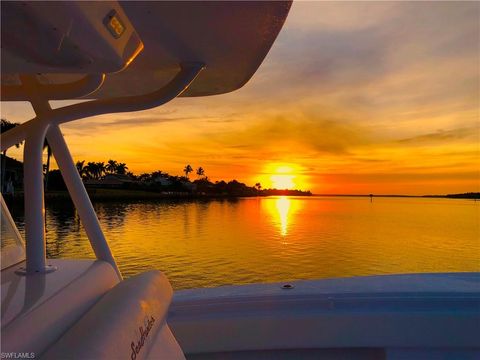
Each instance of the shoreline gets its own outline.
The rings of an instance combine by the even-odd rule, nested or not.
[[[373,194],[372,198],[437,198],[460,199],[480,199],[480,193],[466,193],[464,194],[457,194],[435,195],[405,195],[399,194],[401,195],[395,194]],[[312,196],[325,197],[370,197],[370,194],[312,194]]]
[[[475,200],[480,199],[480,193],[453,194],[445,195],[407,195],[385,194],[374,195],[366,194],[260,194],[214,194],[198,193],[176,192],[156,192],[133,189],[105,189],[96,188],[86,190],[92,202],[121,201],[144,201],[167,200],[218,200],[223,199],[230,200],[242,198],[278,196],[307,197],[338,197],[393,198],[438,198]],[[65,190],[50,190],[45,192],[45,201],[58,201],[71,200],[69,193]],[[4,195],[7,202],[23,200],[23,192],[19,192],[13,197]]]
[[[140,190],[124,189],[102,189],[96,188],[87,190],[89,197],[92,202],[121,201],[136,201],[175,200],[209,200],[222,199],[231,200],[241,198],[263,197],[272,196],[303,196],[308,197],[313,195],[303,194],[282,195],[264,194],[218,194],[198,193],[176,192],[157,192]],[[45,201],[72,201],[67,190],[50,190],[45,192]],[[14,197],[4,195],[7,202],[22,200],[24,199],[23,192],[17,192]]]

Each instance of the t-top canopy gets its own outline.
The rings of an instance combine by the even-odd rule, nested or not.
[[[182,1],[60,2],[16,2],[2,1],[2,85],[18,85],[18,74],[40,74],[39,78],[42,83],[54,85],[73,82],[92,74],[107,73],[106,78],[101,88],[85,97],[90,98],[107,98],[145,94],[165,86],[178,72],[181,64],[192,62],[205,64],[205,68],[181,96],[202,96],[226,93],[240,88],[251,78],[262,62],[277,36],[287,16],[292,1],[211,1],[206,2]],[[28,100],[17,92],[14,98],[4,100]]]

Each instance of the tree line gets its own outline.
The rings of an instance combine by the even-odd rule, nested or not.
[[[102,179],[105,175],[109,174],[122,175],[134,176],[132,172],[127,172],[128,168],[126,163],[119,162],[111,159],[106,162],[87,162],[85,165],[85,160],[79,161],[76,162],[76,167],[82,179],[91,179],[98,180]]]
[[[191,165],[187,165],[182,169],[186,176],[174,176],[160,170],[154,171],[150,173],[144,173],[137,175],[127,170],[129,169],[126,163],[116,161],[116,160],[111,159],[106,162],[87,162],[83,160],[76,162],[76,167],[82,179],[86,180],[90,179],[97,180],[101,180],[107,175],[125,175],[132,180],[143,182],[149,182],[159,178],[162,178],[174,181],[176,180],[185,181],[190,181],[190,174],[194,171]],[[197,178],[207,182],[209,180],[205,173],[205,169],[200,166],[195,171]]]

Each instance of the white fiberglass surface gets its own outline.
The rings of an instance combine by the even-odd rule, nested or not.
[[[25,254],[24,241],[19,233],[2,196],[1,199],[1,212],[0,216],[1,220],[0,229],[1,253],[1,264],[2,270],[25,259]]]

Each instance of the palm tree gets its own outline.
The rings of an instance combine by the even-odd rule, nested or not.
[[[45,190],[49,189],[48,188],[48,179],[50,168],[50,159],[52,155],[52,151],[50,146],[46,138],[45,138],[44,142],[43,149],[47,148],[47,161],[45,167],[44,166],[45,172],[44,182],[45,184]]]
[[[96,165],[97,165],[98,179],[102,178],[105,173],[105,163],[103,162],[97,162]]]
[[[262,187],[260,183],[258,181],[255,185],[255,188],[259,191],[260,191]]]
[[[200,177],[204,176],[205,174],[205,172],[203,168],[201,167],[199,167],[196,171],[197,176]]]
[[[18,123],[12,123],[5,119],[1,119],[0,133],[3,133],[21,124]],[[1,167],[1,181],[2,187],[4,186],[5,182],[6,160],[6,156],[7,150],[3,150],[3,157]],[[14,145],[18,148],[23,143],[23,141]],[[1,190],[3,193],[3,188]]]
[[[117,170],[118,165],[117,161],[110,159],[109,161],[108,159],[107,166],[106,164],[105,168],[107,172],[112,174],[116,172]]]
[[[85,162],[85,160],[81,160],[83,161],[77,161],[76,163],[76,167],[79,174],[82,179],[88,177],[88,171],[86,167],[84,166]]]
[[[193,167],[192,169],[191,165],[187,164],[183,170],[183,172],[185,173],[187,180],[189,177],[189,173],[193,171]]]
[[[96,163],[94,162],[88,162],[85,168],[88,178],[97,179],[98,175],[98,168]]]
[[[126,170],[128,170],[128,166],[127,168],[126,163],[118,163],[116,169],[116,174],[122,175],[126,174]]]

